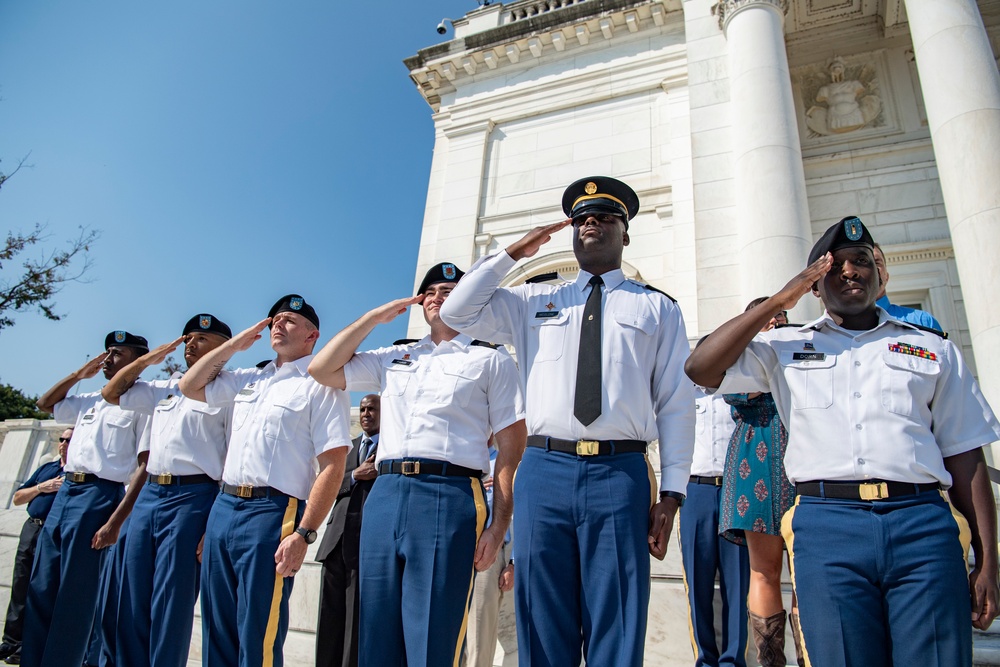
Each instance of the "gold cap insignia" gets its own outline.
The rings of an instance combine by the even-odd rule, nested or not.
[[[585,186],[584,190],[589,196],[597,192],[597,185],[593,182],[588,182]]]

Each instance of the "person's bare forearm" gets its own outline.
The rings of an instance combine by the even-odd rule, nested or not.
[[[520,420],[496,434],[497,456],[494,467],[493,502],[493,515],[492,524],[505,532],[510,523],[513,507],[513,478],[524,451],[526,443],[527,431],[524,420]]]
[[[737,362],[740,356],[758,332],[766,325],[773,315],[774,307],[770,302],[773,297],[752,310],[745,312],[723,324],[692,351],[685,364],[684,371],[694,383],[706,387],[717,388],[721,383],[727,370]]]
[[[76,383],[80,381],[75,372],[60,381],[46,392],[37,400],[36,404],[39,409],[45,412],[52,413],[56,404],[65,399],[68,393]]]
[[[347,448],[343,447],[323,453],[320,458],[326,460],[321,462],[322,468],[311,489],[304,513],[299,525],[310,530],[317,530],[328,515],[338,493],[344,473]]]
[[[194,400],[205,402],[205,389],[208,384],[215,379],[238,350],[227,341],[207,354],[190,367],[180,380],[178,387],[183,395]]]
[[[343,372],[344,367],[352,358],[363,341],[374,329],[378,323],[374,310],[370,311],[335,335],[315,356],[311,361],[308,368],[309,373],[318,383],[337,389],[346,389],[346,379]]]
[[[120,404],[120,399],[132,386],[146,368],[148,368],[148,364],[144,362],[144,357],[140,357],[118,372],[104,387],[101,392],[103,399],[109,403],[116,405]]]
[[[997,533],[997,515],[983,450],[981,448],[943,459],[945,467],[952,476],[953,484],[949,491],[949,497],[953,505],[966,519],[969,524],[971,535],[971,545],[976,561],[976,566],[984,570],[996,572],[998,564]]]
[[[148,476],[146,470],[148,454],[144,453],[140,457],[137,469],[130,480],[125,495],[110,517],[108,523],[119,528],[130,514],[136,501],[138,495],[146,481]]]
[[[13,496],[12,503],[15,506],[19,506],[30,502],[39,495],[42,493],[37,485],[32,487],[16,491]]]

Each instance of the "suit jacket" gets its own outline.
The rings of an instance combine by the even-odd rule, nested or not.
[[[316,560],[320,562],[326,560],[342,538],[344,534],[349,501],[352,492],[351,473],[362,463],[359,459],[361,442],[365,434],[362,433],[352,440],[353,448],[346,456],[344,477],[336,499],[327,522],[327,527],[317,552]]]

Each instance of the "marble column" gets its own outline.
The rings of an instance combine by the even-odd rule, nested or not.
[[[979,380],[985,395],[995,410],[1000,409],[1000,311],[992,301],[1000,282],[1000,265],[996,257],[1000,244],[1000,78],[976,0],[905,0],[910,29],[958,270]],[[994,461],[1000,461],[1000,447],[994,445]]]
[[[725,0],[719,4],[720,21],[727,39],[732,112],[732,134],[741,281],[744,304],[756,297],[774,293],[803,268],[813,242],[809,218],[804,172],[783,30],[787,0]],[[791,315],[792,321],[802,321],[820,311],[815,299],[805,297]]]

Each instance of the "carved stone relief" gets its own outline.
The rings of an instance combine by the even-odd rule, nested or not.
[[[895,130],[897,125],[888,107],[892,104],[884,74],[887,70],[883,51],[846,57],[835,56],[826,61],[804,66],[794,70],[792,74],[805,142],[824,143],[838,138],[853,139],[857,136]]]

